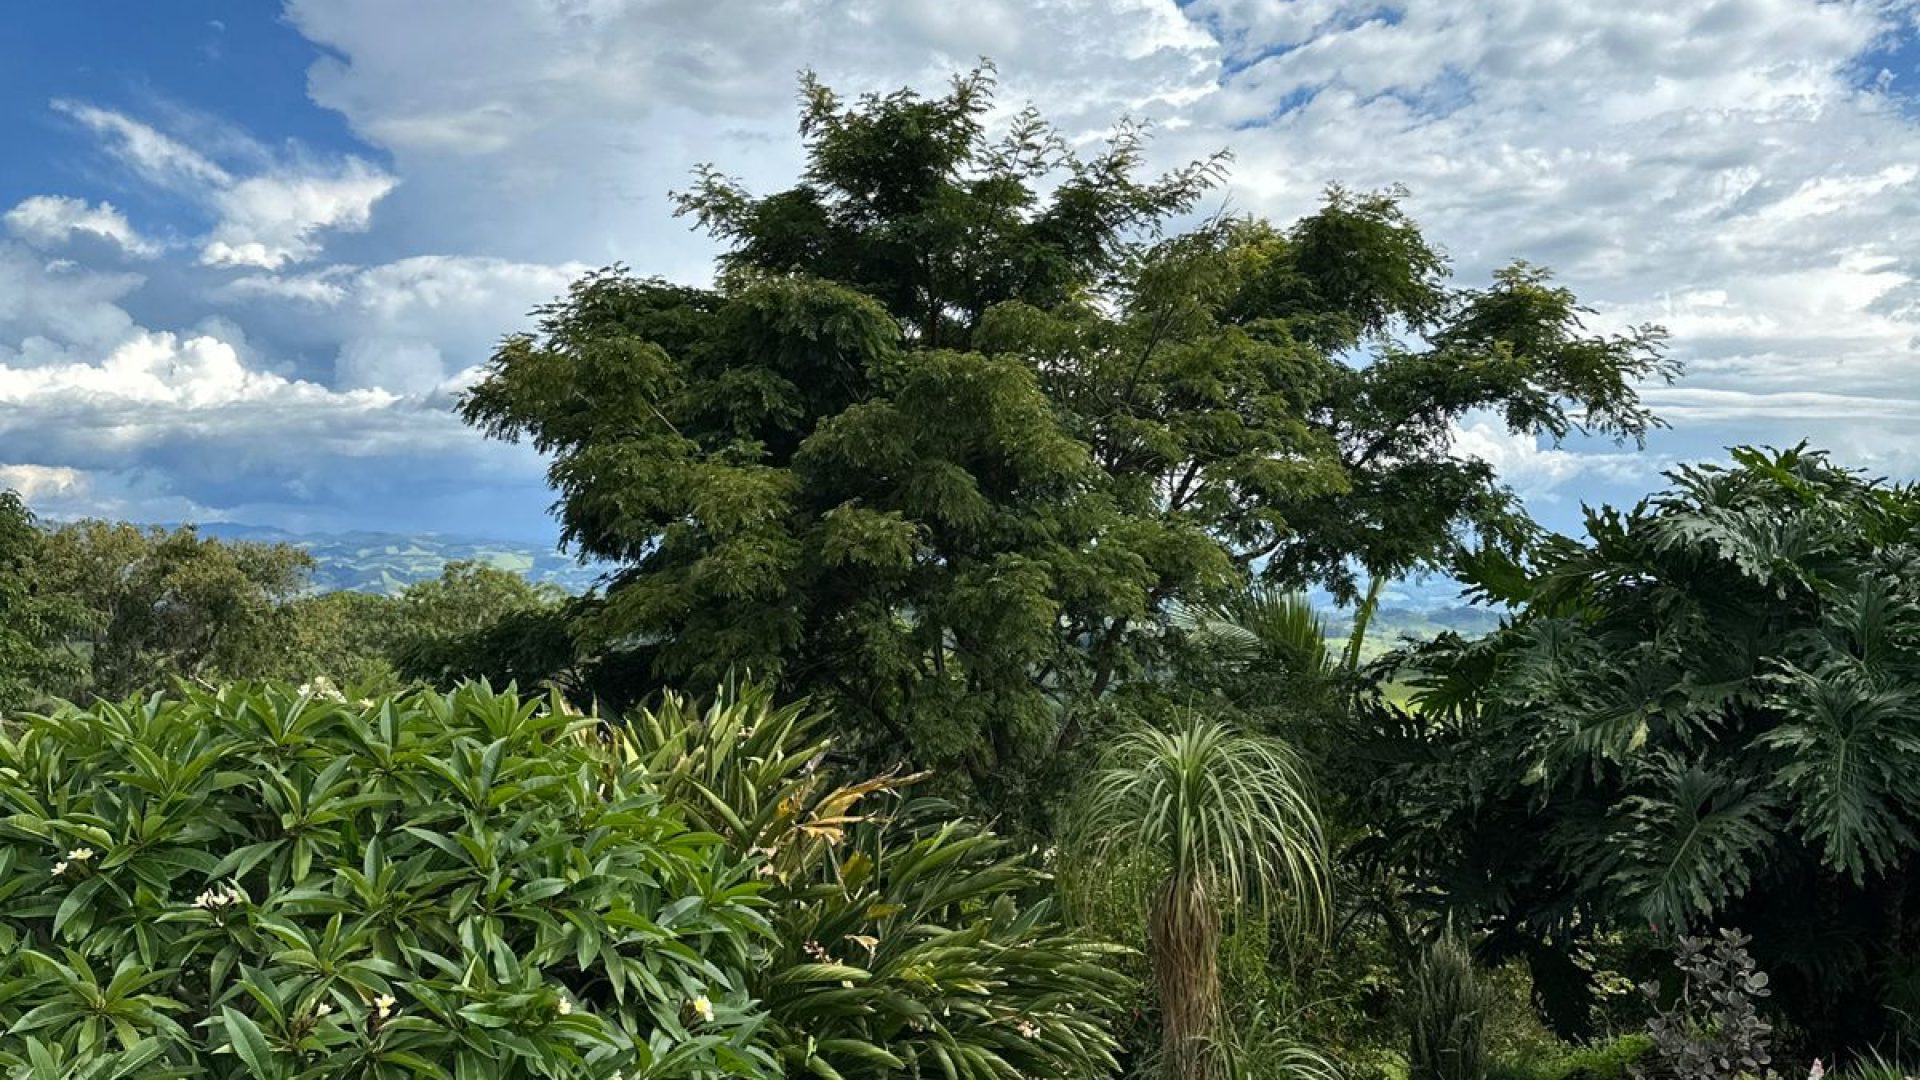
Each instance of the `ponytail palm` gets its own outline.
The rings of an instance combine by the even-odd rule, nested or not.
[[[1306,768],[1289,746],[1274,739],[1244,734],[1220,722],[1192,717],[1172,732],[1141,728],[1121,737],[1108,749],[1069,826],[1072,850],[1095,870],[1103,888],[1132,893],[1126,899],[1145,909],[1149,959],[1162,1012],[1164,1061],[1170,1074],[1183,1080],[1211,1072],[1220,1014],[1218,960],[1223,916],[1246,911],[1272,918],[1283,931],[1300,936],[1322,927],[1328,904],[1326,844]]]

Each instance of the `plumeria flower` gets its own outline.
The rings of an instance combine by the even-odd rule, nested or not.
[[[67,859],[73,862],[84,863],[92,859],[97,853],[89,847],[80,847],[67,852]]]
[[[51,870],[52,876],[63,876],[69,867],[69,863],[64,859],[55,863]]]
[[[711,1022],[715,1015],[712,1003],[706,994],[699,994],[690,1002],[694,1011],[703,1021]]]
[[[218,912],[242,902],[244,897],[235,884],[229,884],[204,891],[195,900],[194,907],[204,910]]]
[[[325,1017],[329,1015],[335,1010],[331,1002],[323,1001],[316,1006],[315,1011],[316,1017]]]
[[[573,1010],[573,1006],[570,1000],[563,996],[558,999],[556,1009],[559,1015],[564,1016],[570,1015]]]
[[[397,1003],[396,999],[391,994],[381,994],[374,1002],[380,1019],[385,1019],[390,1015]]]

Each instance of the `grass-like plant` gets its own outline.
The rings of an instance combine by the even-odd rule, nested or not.
[[[1482,1080],[1485,1074],[1485,1033],[1490,996],[1466,946],[1449,934],[1430,943],[1420,957],[1407,986],[1409,1043],[1408,1080]]]

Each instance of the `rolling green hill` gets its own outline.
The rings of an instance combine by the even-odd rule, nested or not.
[[[199,532],[224,539],[289,544],[307,550],[315,560],[314,585],[322,591],[349,590],[392,594],[410,583],[438,576],[446,562],[475,561],[524,574],[533,580],[553,583],[577,594],[592,586],[602,568],[581,563],[552,548],[534,544],[430,534],[415,535],[368,532],[329,534],[297,534],[274,528],[227,523],[199,525]]]

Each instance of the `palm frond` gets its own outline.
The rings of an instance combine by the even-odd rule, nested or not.
[[[1068,823],[1069,848],[1094,864],[1127,864],[1143,858],[1154,861],[1171,880],[1203,882],[1216,903],[1236,907],[1250,904],[1282,918],[1290,928],[1304,932],[1323,927],[1329,910],[1327,846],[1315,793],[1304,762],[1287,744],[1272,738],[1245,734],[1217,721],[1191,717],[1171,731],[1142,727],[1121,735],[1107,751]],[[1118,882],[1139,884],[1139,875],[1118,875]]]

